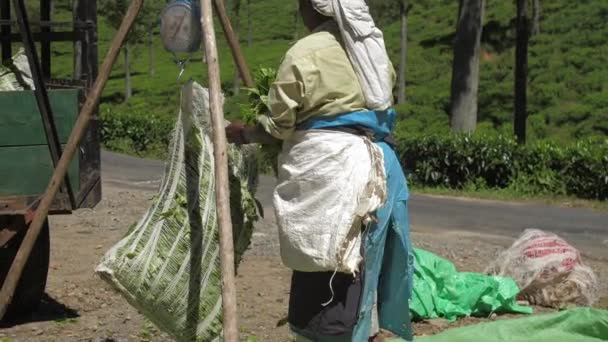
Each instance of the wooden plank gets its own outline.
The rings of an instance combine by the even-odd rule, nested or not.
[[[2,114],[0,114],[0,147],[5,146],[40,145],[47,144],[41,118],[38,109],[35,97],[33,91],[11,91],[9,92],[0,92],[0,108],[2,108]],[[75,121],[78,114],[78,90],[67,89],[49,91],[50,102],[53,112],[60,143],[66,143]]]
[[[54,170],[52,162],[47,145],[39,145],[37,146],[26,146],[4,147],[0,148],[0,183],[0,197],[7,196],[18,196],[35,195],[43,193]],[[74,159],[70,165],[69,172],[70,181],[75,190],[79,188],[78,160]]]

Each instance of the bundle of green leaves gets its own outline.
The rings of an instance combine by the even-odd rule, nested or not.
[[[268,95],[271,85],[275,81],[277,73],[276,69],[261,67],[254,72],[254,77],[255,87],[251,88],[244,88],[248,94],[248,103],[241,106],[241,111],[244,122],[248,124],[255,124],[258,115],[266,115],[270,114],[270,110],[268,102]]]
[[[270,115],[270,109],[268,101],[268,95],[271,85],[275,81],[277,73],[276,69],[261,67],[254,72],[254,77],[255,87],[251,88],[245,88],[248,94],[248,103],[241,105],[241,112],[243,121],[250,125],[256,125],[258,115]],[[271,171],[275,174],[278,172],[277,167],[277,159],[281,149],[280,143],[275,145],[260,145],[259,161],[261,170],[268,172]]]

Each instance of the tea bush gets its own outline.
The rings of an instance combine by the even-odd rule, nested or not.
[[[100,137],[102,144],[107,148],[119,152],[133,153],[144,156],[161,157],[166,154],[166,149],[169,143],[171,132],[173,128],[174,119],[168,116],[151,113],[144,113],[130,109],[119,110],[120,107],[106,108],[102,107],[100,115],[101,127]]]
[[[408,136],[399,139],[397,149],[410,181],[423,186],[440,186],[461,189],[474,184],[477,188],[481,184],[489,188],[510,188],[520,194],[565,195],[572,195],[580,198],[604,200],[608,199],[608,140],[584,140],[562,148],[554,143],[538,142],[527,145],[519,145],[511,138],[500,135],[445,135],[435,134],[427,136]]]

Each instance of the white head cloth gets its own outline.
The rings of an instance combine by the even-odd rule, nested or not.
[[[310,0],[314,8],[320,13],[326,16],[333,17],[340,29],[347,53],[357,75],[368,105],[369,110],[386,110],[392,105],[392,84],[389,60],[384,41],[382,31],[376,27],[374,21],[364,0]]]

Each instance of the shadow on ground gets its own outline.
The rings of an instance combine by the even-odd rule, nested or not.
[[[47,294],[45,293],[39,305],[38,310],[30,314],[8,320],[4,320],[0,322],[0,328],[8,328],[24,324],[37,322],[54,321],[59,322],[66,321],[77,318],[80,316],[77,311],[64,305],[64,304],[58,302]]]

